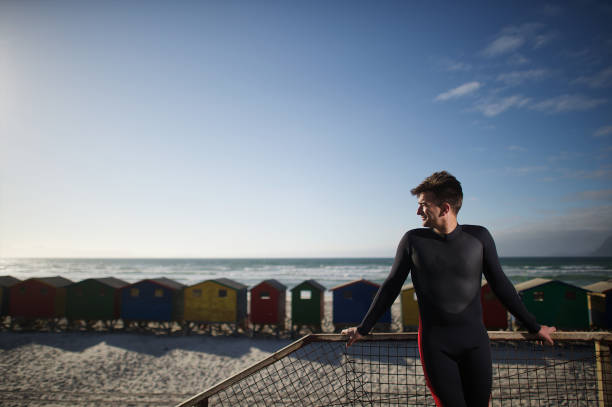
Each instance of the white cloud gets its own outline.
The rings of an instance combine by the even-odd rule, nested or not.
[[[598,89],[610,87],[612,86],[612,66],[611,66],[591,76],[582,76],[573,81],[573,83],[581,84],[585,84],[590,87],[594,89]]]
[[[574,179],[592,179],[605,178],[612,179],[612,168],[601,168],[593,170],[587,170],[583,169],[579,170],[575,169],[569,169],[565,168],[560,170],[565,178]]]
[[[525,42],[525,39],[523,37],[516,35],[503,35],[494,40],[491,44],[484,49],[483,54],[487,56],[492,57],[511,52],[516,50],[522,46]]]
[[[466,83],[448,91],[443,93],[436,96],[435,101],[443,101],[464,96],[474,92],[480,88],[481,84],[476,81]]]
[[[607,102],[607,99],[595,99],[579,95],[571,95],[565,94],[557,97],[550,98],[535,104],[530,105],[532,109],[551,113],[555,113],[571,111],[583,111],[592,109]]]
[[[520,53],[515,53],[508,59],[508,63],[512,65],[523,65],[527,64],[531,61]]]
[[[567,202],[584,201],[608,201],[612,200],[612,189],[606,189],[604,190],[590,190],[582,191],[572,194],[566,196],[563,200]]]
[[[597,137],[601,137],[608,136],[612,134],[612,125],[608,126],[605,126],[600,128],[595,131],[594,136]]]
[[[553,32],[542,34],[537,33],[544,27],[539,23],[528,23],[518,26],[510,26],[503,29],[498,35],[481,53],[488,57],[495,57],[517,51],[524,45],[530,41],[533,43],[534,48],[538,48],[549,43],[556,35]]]
[[[555,39],[558,35],[557,33],[553,32],[546,32],[548,33],[540,34],[536,35],[533,39],[533,47],[534,49],[538,49],[547,45]]]
[[[475,106],[475,110],[482,112],[485,116],[490,117],[496,116],[512,107],[521,107],[528,103],[530,100],[519,95],[514,95],[508,97],[499,99],[487,100],[482,101]]]
[[[506,73],[502,73],[498,75],[497,80],[505,83],[508,85],[515,86],[529,80],[536,80],[544,78],[547,75],[548,71],[544,69],[533,69],[535,70],[515,71]]]
[[[523,176],[531,174],[535,172],[540,172],[548,170],[548,167],[544,166],[526,166],[522,167],[512,168],[510,167],[506,168],[506,172],[507,172],[514,175]]]

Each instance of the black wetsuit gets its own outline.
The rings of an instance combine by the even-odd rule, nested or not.
[[[442,236],[429,229],[415,229],[406,233],[400,242],[391,271],[375,297],[369,310],[358,328],[359,333],[366,335],[386,309],[393,303],[410,271],[418,300],[420,316],[419,327],[419,351],[427,383],[438,406],[488,406],[492,383],[492,365],[488,335],[483,323],[480,297],[481,281],[483,273],[496,295],[511,313],[517,317],[531,332],[538,332],[540,328],[535,319],[526,309],[513,286],[501,269],[494,242],[486,227],[459,224],[450,234]]]

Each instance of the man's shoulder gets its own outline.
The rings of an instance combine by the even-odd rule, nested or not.
[[[486,227],[479,225],[461,225],[462,231],[467,233],[477,238],[482,241],[488,241],[492,240],[492,236]]]
[[[476,233],[488,232],[488,229],[487,231],[486,227],[480,225],[476,225],[462,224],[461,227],[463,231],[470,232],[478,232]]]

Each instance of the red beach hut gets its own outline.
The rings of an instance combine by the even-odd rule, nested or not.
[[[59,318],[65,316],[66,300],[66,287],[74,282],[59,276],[54,277],[38,278],[31,278],[13,285],[10,289],[9,308],[9,312],[12,317],[21,317],[34,319],[39,318]]]
[[[254,324],[284,325],[286,314],[286,291],[287,287],[276,280],[272,279],[268,279],[251,288],[251,301],[250,320]]]
[[[481,302],[483,313],[483,320],[485,327],[490,330],[508,329],[508,317],[506,308],[504,306],[495,295],[490,286],[484,279],[481,284]]]

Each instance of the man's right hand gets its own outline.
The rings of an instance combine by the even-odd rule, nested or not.
[[[346,347],[347,348],[357,341],[363,338],[364,336],[359,333],[357,329],[357,327],[350,327],[352,328],[348,328],[341,331],[341,334],[350,336],[347,342]]]

